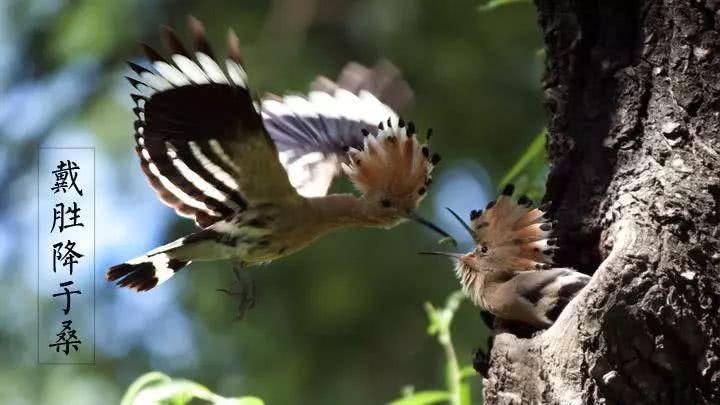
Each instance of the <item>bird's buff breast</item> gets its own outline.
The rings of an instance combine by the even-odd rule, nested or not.
[[[238,246],[238,253],[247,264],[256,264],[269,262],[296,252],[304,248],[329,230],[312,215],[306,211],[301,211],[292,206],[285,209],[275,210],[275,214],[262,228],[257,230],[263,233],[263,237],[259,239],[250,245]]]

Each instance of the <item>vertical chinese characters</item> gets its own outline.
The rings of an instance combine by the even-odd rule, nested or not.
[[[68,228],[84,227],[81,214],[81,207],[83,192],[80,185],[81,175],[80,167],[77,162],[70,160],[61,160],[51,173],[55,178],[54,184],[50,189],[53,195],[60,193],[71,194],[73,199],[70,203],[58,202],[54,205],[50,230],[51,237],[59,239],[52,246],[52,273],[57,273],[60,267],[68,273],[58,285],[63,291],[52,294],[53,299],[64,296],[62,312],[68,318],[61,321],[61,329],[56,335],[56,340],[47,346],[51,349],[64,353],[66,357],[72,352],[71,348],[77,351],[82,342],[78,336],[78,332],[72,327],[71,311],[72,307],[71,302],[72,296],[82,294],[81,290],[70,287],[75,283],[72,279],[74,266],[80,263],[84,256],[81,252],[82,248],[77,242],[65,237],[64,233]]]
[[[37,261],[38,338],[37,343],[38,364],[95,364],[95,199],[95,152],[93,147],[67,147],[39,146],[38,152],[37,214],[38,222],[37,234],[38,238]]]

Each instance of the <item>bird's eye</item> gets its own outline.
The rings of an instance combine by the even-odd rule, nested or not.
[[[390,200],[386,199],[384,199],[380,201],[381,206],[387,208],[391,206],[391,204]]]
[[[486,254],[488,251],[488,250],[487,246],[482,246],[480,249],[480,251],[482,254]]]

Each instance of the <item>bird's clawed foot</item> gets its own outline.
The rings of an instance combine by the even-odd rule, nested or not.
[[[480,347],[476,348],[473,354],[473,367],[477,373],[481,375],[484,378],[488,378],[488,373],[490,366],[490,354],[494,340],[494,336],[489,336],[487,343],[487,351],[485,351]]]
[[[481,347],[476,348],[473,353],[473,367],[477,373],[486,378],[488,377],[488,372],[490,364],[490,354],[494,340],[493,334],[496,318],[492,313],[485,311],[480,311],[480,316],[485,326],[491,334],[488,338],[487,343],[487,352]]]
[[[240,263],[233,266],[233,270],[236,279],[235,283],[239,286],[237,290],[226,289],[222,288],[216,290],[222,292],[232,297],[238,297],[239,302],[237,307],[238,313],[237,320],[242,320],[247,312],[255,306],[257,297],[256,292],[255,283],[251,276],[244,270],[244,266]]]
[[[481,375],[484,379],[488,377],[489,363],[489,356],[481,347],[477,347],[473,353],[473,367],[477,373]]]

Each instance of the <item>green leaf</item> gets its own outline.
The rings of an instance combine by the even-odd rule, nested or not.
[[[545,142],[547,134],[547,130],[543,129],[536,136],[518,160],[502,179],[499,184],[502,187],[516,178],[527,168],[536,161],[540,159],[544,161],[545,147]]]
[[[264,403],[260,398],[247,396],[249,397],[243,397],[238,399],[236,403],[236,404],[241,405],[264,405]]]
[[[461,303],[465,297],[464,293],[460,290],[455,291],[447,298],[446,303],[445,311],[447,311],[450,315],[451,320]]]
[[[149,385],[161,382],[167,382],[171,381],[171,377],[159,372],[149,372],[138,377],[127,389],[121,400],[121,405],[132,405],[139,392],[145,387]]]
[[[388,405],[421,405],[432,404],[447,401],[450,397],[449,393],[445,391],[420,391],[406,397],[393,401]]]
[[[529,0],[490,0],[477,8],[481,12],[487,12],[495,9],[499,7],[511,4],[518,3],[529,3]]]
[[[432,336],[436,334],[441,330],[442,326],[441,317],[437,309],[430,303],[426,301],[425,305],[425,309],[427,314],[428,320],[428,324],[427,333]]]
[[[147,387],[139,392],[137,398],[137,402],[142,403],[158,403],[162,401],[172,401],[178,404],[187,404],[193,398],[206,399],[204,400],[213,401],[213,394],[205,387],[199,384],[189,381],[180,380],[176,381],[167,382]]]
[[[230,405],[265,405],[261,399],[254,397],[226,398],[214,393],[204,386],[192,381],[180,379],[174,380],[164,374],[157,372],[152,372],[139,377],[128,389],[121,401],[121,405],[127,405],[151,403],[170,403],[176,405],[185,405],[194,399],[198,399],[215,404]]]

